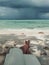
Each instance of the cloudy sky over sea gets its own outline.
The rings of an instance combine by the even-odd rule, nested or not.
[[[0,0],[0,19],[49,19],[49,0]]]

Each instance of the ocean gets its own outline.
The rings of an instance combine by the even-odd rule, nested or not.
[[[0,20],[0,29],[21,29],[25,28],[26,29],[27,28],[28,29],[41,28],[48,28],[49,30],[49,20]]]

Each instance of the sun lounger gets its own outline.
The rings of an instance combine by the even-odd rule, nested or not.
[[[21,50],[17,48],[14,48],[10,50],[9,54],[7,54],[4,64],[5,65],[40,65],[40,64],[36,57],[32,55],[27,55],[29,54],[25,55],[27,54],[24,55]]]

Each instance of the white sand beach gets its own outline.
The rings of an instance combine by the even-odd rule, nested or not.
[[[44,61],[44,60],[42,60],[43,57],[42,57],[44,52],[45,53],[46,52],[47,53],[47,57],[49,57],[49,49],[48,52],[47,52],[48,51],[43,49],[46,46],[49,47],[49,29],[0,29],[0,43],[2,46],[4,50],[3,52],[0,53],[4,53],[5,50],[7,52],[7,50],[6,49],[4,49],[7,46],[11,47],[11,46],[14,47],[15,44],[16,44],[16,47],[20,47],[23,46],[23,44],[25,40],[30,40],[30,49],[32,54],[33,54],[38,57],[42,65],[44,65],[42,61]],[[46,62],[47,63],[47,65],[49,65],[49,63]],[[41,53],[42,53],[42,56]],[[45,57],[45,56],[44,56]],[[1,59],[0,59],[1,60]],[[46,65],[46,64],[45,64]]]
[[[12,36],[15,36],[15,39],[16,39],[16,36],[18,39],[20,39],[20,40],[28,40],[28,39],[31,40],[31,42],[36,43],[37,38],[38,39],[38,42],[37,43],[42,44],[45,43],[45,40],[49,40],[49,29],[0,29],[0,41],[1,41],[1,38],[3,41],[4,39],[6,40],[8,36],[11,36],[10,38],[12,39],[12,38],[14,38],[14,37],[12,37]],[[33,40],[35,40],[33,41]],[[7,36],[7,37],[6,36]],[[3,39],[2,38],[3,38]]]
[[[31,37],[29,38],[33,37],[37,37],[35,38],[40,39],[42,40],[43,38],[43,41],[46,37],[48,40],[49,34],[49,29],[0,29],[0,35],[3,35],[1,34],[6,35],[15,35],[19,37],[21,39],[22,37],[22,39]]]
[[[0,29],[0,34],[14,34],[19,35],[24,33],[26,35],[35,35],[36,33],[36,36],[39,32],[43,32],[43,33],[48,35],[49,33],[49,29],[42,29],[36,28],[38,29]]]

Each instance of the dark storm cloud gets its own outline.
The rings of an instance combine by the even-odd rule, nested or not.
[[[23,8],[30,7],[49,7],[49,0],[0,0],[0,6],[5,6],[15,8],[22,8],[25,7]]]
[[[30,0],[6,0],[2,1],[0,0],[0,6],[3,6],[15,8],[22,8],[31,7],[31,5]]]
[[[49,19],[49,12],[45,13],[40,13],[39,16],[40,19]]]
[[[0,0],[0,19],[49,19],[49,0]]]
[[[1,11],[0,9],[0,19],[3,19],[1,18],[6,19],[29,19],[27,18],[31,19],[36,17],[35,16],[37,15],[37,10],[33,8],[16,8],[16,9],[4,7],[0,7]],[[33,12],[34,12],[34,13],[33,14]]]

